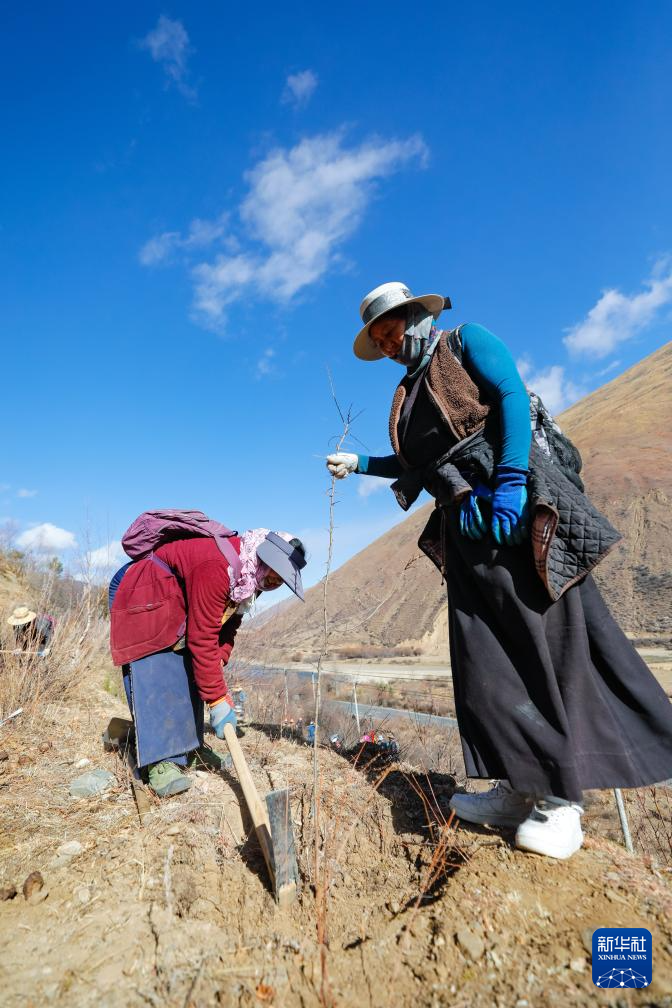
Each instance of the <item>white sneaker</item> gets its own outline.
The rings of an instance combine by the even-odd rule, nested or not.
[[[567,859],[582,846],[583,836],[580,820],[583,810],[581,805],[564,801],[553,796],[546,796],[537,800],[530,814],[519,826],[516,833],[515,844],[520,849],[560,859]]]
[[[454,810],[459,818],[472,823],[495,826],[516,826],[527,817],[534,805],[534,799],[530,796],[514,791],[506,780],[500,780],[491,790],[481,793],[455,793],[450,802],[450,808]]]

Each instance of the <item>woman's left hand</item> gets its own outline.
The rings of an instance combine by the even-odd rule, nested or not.
[[[507,466],[498,466],[497,471],[497,480],[492,503],[492,531],[495,541],[500,545],[520,545],[527,536],[528,506],[527,483],[527,471]]]

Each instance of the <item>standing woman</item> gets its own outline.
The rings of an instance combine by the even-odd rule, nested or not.
[[[516,846],[548,856],[566,859],[582,846],[582,790],[594,788],[636,787],[672,778],[672,709],[666,695],[609,612],[589,572],[621,537],[584,494],[579,454],[532,392],[528,394],[506,345],[484,327],[470,322],[444,332],[434,322],[450,302],[437,294],[414,297],[403,283],[387,283],[369,293],[360,308],[363,325],[354,342],[355,356],[368,362],[388,357],[406,369],[393,397],[389,426],[393,455],[377,458],[341,452],[328,456],[327,467],[339,479],[355,473],[396,478],[392,488],[402,508],[408,509],[424,487],[435,499],[437,505],[418,543],[447,581],[451,661],[455,701],[467,777],[498,780],[491,790],[478,794],[455,794],[450,805],[467,822],[516,827]]]

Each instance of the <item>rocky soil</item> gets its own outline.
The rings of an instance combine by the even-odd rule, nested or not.
[[[303,894],[288,912],[277,909],[268,888],[264,866],[240,802],[235,779],[226,773],[196,772],[190,792],[162,803],[155,798],[141,825],[124,766],[115,754],[103,752],[99,737],[110,716],[125,713],[120,704],[100,689],[76,707],[52,706],[44,723],[20,722],[0,729],[0,850],[0,896],[17,895],[0,900],[0,1000],[5,1008],[38,1006],[228,1006],[428,1006],[516,1006],[672,1005],[672,877],[667,869],[634,857],[601,836],[599,815],[587,814],[587,846],[568,862],[554,862],[514,850],[511,834],[447,823],[449,800],[456,783],[449,775],[421,775],[406,765],[386,771],[352,764],[331,751],[320,751],[319,859],[315,872],[315,821],[312,814],[312,749],[249,728],[243,742],[259,791],[289,785]],[[590,934],[597,925],[630,926],[648,926],[654,937],[654,982],[646,991],[597,991],[590,975]],[[67,795],[71,780],[82,773],[84,769],[105,768],[115,773],[116,783],[103,797],[74,800]],[[316,885],[327,884],[326,915],[317,912]],[[320,916],[327,930],[325,947],[318,945],[316,922]],[[30,884],[24,897],[23,882],[32,872],[40,872],[44,884]]]

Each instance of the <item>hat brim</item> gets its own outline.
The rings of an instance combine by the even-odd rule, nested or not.
[[[259,544],[256,550],[258,558],[277,574],[290,589],[301,601],[305,601],[304,593],[300,571],[292,562],[290,558],[282,549],[267,538]]]
[[[369,328],[378,319],[389,312],[414,304],[422,304],[436,319],[443,310],[446,299],[442,295],[430,294],[404,300],[392,308],[388,307],[373,318],[360,330],[355,339],[353,349],[355,356],[362,360],[371,361],[382,359],[385,355],[381,352],[372,340],[369,334]]]
[[[15,627],[24,625],[33,621],[36,617],[38,613],[30,611],[26,616],[19,618],[13,617],[15,616],[10,616],[7,621],[8,624]]]

